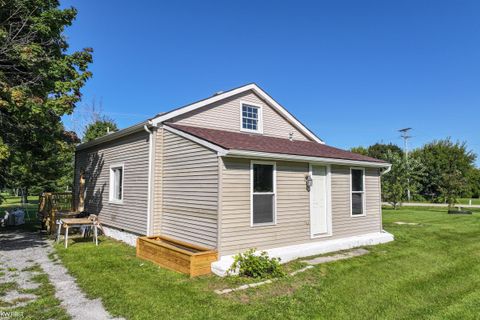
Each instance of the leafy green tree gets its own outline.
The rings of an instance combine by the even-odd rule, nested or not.
[[[377,144],[372,145],[368,147],[362,147],[362,146],[351,148],[352,152],[360,154],[379,159],[384,160],[386,160],[388,150],[395,154],[402,155],[403,153],[402,149],[396,145],[391,143],[389,144],[375,143]]]
[[[71,113],[81,97],[80,90],[91,75],[87,67],[92,61],[92,50],[88,48],[67,54],[68,44],[64,35],[64,28],[71,25],[77,13],[74,8],[60,9],[58,0],[0,0],[0,158],[0,186],[6,185],[11,178],[7,175],[13,171],[15,166],[20,164],[24,167],[17,167],[19,175],[41,177],[45,172],[35,171],[38,163],[49,162],[49,158],[58,157],[58,154],[50,152],[58,150],[65,134],[60,116]],[[24,183],[35,183],[29,179],[18,179]],[[48,170],[56,170],[55,167]]]
[[[427,144],[420,148],[413,151],[410,158],[415,159],[421,162],[425,168],[426,173],[420,192],[423,196],[430,199],[435,202],[444,201],[453,206],[457,198],[468,189],[468,176],[474,167],[474,162],[477,156],[471,151],[467,150],[466,142],[453,142],[449,138],[442,140],[437,140]]]
[[[15,153],[10,160],[9,172],[7,186],[12,189],[20,190],[20,194],[25,197],[24,202],[27,203],[26,197],[32,189],[38,192],[45,191],[64,191],[71,189],[73,180],[74,153],[75,143],[80,142],[75,133],[69,132],[65,132],[61,140],[52,140],[44,144],[42,151],[44,155],[40,157],[40,153],[27,151],[20,153]]]
[[[118,130],[117,124],[111,119],[105,118],[105,117],[92,123],[88,125],[87,124],[82,142],[87,142],[98,138],[103,136],[107,134]]]
[[[350,149],[350,151],[355,153],[363,155],[368,156],[368,148],[366,148],[362,146],[357,146],[359,147],[354,147]]]
[[[424,169],[421,163],[415,159],[411,159],[407,160],[404,156],[391,150],[387,150],[383,156],[385,161],[389,162],[391,165],[391,171],[382,176],[382,197],[383,201],[389,202],[395,210],[403,201],[407,200],[407,190],[409,187],[411,192],[415,192],[420,187],[420,183],[424,172]]]
[[[469,173],[467,177],[467,183],[468,185],[467,190],[463,196],[465,197],[474,198],[480,198],[480,168],[473,168]]]
[[[388,157],[388,153],[389,151],[395,154],[402,156],[404,153],[400,147],[394,144],[391,143],[387,144],[377,143],[368,147],[368,156],[379,159],[384,160]]]

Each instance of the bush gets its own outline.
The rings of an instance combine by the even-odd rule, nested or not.
[[[252,248],[243,253],[238,254],[234,257],[234,261],[231,267],[229,268],[228,273],[235,273],[238,271],[238,276],[244,276],[254,278],[270,278],[281,277],[285,275],[280,264],[280,258],[270,258],[267,253],[268,252],[263,251],[259,254],[255,254],[256,249]]]

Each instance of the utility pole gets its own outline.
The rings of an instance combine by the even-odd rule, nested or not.
[[[404,142],[404,151],[407,167],[408,170],[408,139],[412,137],[408,134],[409,132],[412,128],[408,127],[410,128],[405,128],[398,130],[401,134],[401,138],[403,138]],[[409,202],[411,199],[411,197],[409,185],[409,176],[407,182],[408,182],[407,191],[407,198]]]

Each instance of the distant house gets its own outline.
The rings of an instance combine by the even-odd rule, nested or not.
[[[215,273],[222,275],[231,262],[231,255],[249,248],[267,249],[271,255],[282,257],[286,261],[299,257],[359,246],[392,241],[394,236],[382,231],[380,176],[390,165],[383,161],[328,146],[282,106],[255,84],[248,84],[156,116],[149,120],[78,146],[75,159],[75,200],[78,208],[98,214],[109,236],[134,244],[137,236],[161,234],[217,249],[222,258],[211,267]],[[342,121],[337,119],[325,119],[325,121]]]

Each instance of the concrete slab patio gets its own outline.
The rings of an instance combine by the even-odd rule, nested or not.
[[[347,259],[367,254],[369,251],[365,249],[361,248],[357,248],[346,252],[333,255],[319,257],[308,260],[303,260],[301,261],[310,265],[316,265],[324,263],[330,262]]]

